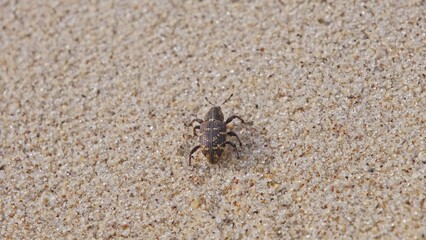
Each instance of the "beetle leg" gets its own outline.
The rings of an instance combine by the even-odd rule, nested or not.
[[[238,119],[243,123],[245,123],[243,119],[240,117],[236,115],[233,115],[231,116],[226,120],[225,124],[228,124],[229,123],[236,118]]]
[[[201,145],[197,145],[199,146],[196,146],[193,148],[192,149],[190,152],[189,157],[189,166],[191,166],[191,159],[193,158],[192,155],[194,153],[201,147]]]
[[[239,138],[237,134],[235,132],[231,131],[227,132],[228,137],[229,136],[233,136],[236,137],[236,138],[238,141],[240,145],[240,147],[242,147],[242,143]]]
[[[237,153],[237,158],[239,158],[239,152],[235,144],[235,143],[228,141],[227,140],[225,144],[231,145]]]
[[[193,135],[196,136],[196,131],[197,129],[200,130],[200,125],[198,125],[194,127],[193,130]]]
[[[201,119],[196,118],[198,119],[194,119],[187,125],[189,126],[193,126],[191,125],[195,122],[198,122],[200,124],[204,121]]]

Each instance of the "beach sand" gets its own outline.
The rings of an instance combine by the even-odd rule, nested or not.
[[[351,239],[426,239],[426,115],[426,39],[425,1],[338,1],[278,1],[91,1],[84,4],[77,1],[1,1],[0,9],[0,239]],[[189,151],[199,143],[187,124],[196,117],[203,118],[211,106],[203,97],[220,104],[231,94],[235,96],[221,107],[226,117],[236,113],[249,124],[236,121],[228,126],[239,135],[243,144],[239,159],[231,147],[227,147],[219,164],[210,164],[201,152],[195,153],[192,166],[188,166]]]

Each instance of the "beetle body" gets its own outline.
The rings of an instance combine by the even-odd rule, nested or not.
[[[227,136],[232,136],[236,137],[241,147],[242,144],[239,138],[235,132],[231,131],[227,132],[226,125],[234,119],[237,118],[244,123],[244,121],[238,116],[234,115],[230,117],[224,122],[224,116],[220,107],[221,106],[213,106],[206,115],[204,120],[200,119],[194,119],[190,124],[197,122],[201,125],[199,125],[194,127],[194,136],[197,129],[200,130],[201,135],[199,136],[199,140],[200,144],[192,149],[189,156],[189,165],[191,165],[191,159],[193,153],[200,149],[205,157],[208,158],[209,162],[213,164],[218,162],[224,150],[226,145],[231,145],[237,153],[237,157],[239,154],[235,144],[233,142],[227,141]],[[229,100],[233,96],[231,95],[224,103]]]
[[[216,163],[219,159],[225,147],[226,143],[226,126],[223,121],[215,120],[208,120],[203,122],[200,126],[200,132],[203,134],[199,137],[199,141],[201,146],[203,155],[208,158],[210,163]]]

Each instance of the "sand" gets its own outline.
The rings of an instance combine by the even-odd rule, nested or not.
[[[1,1],[0,9],[0,239],[367,239],[426,239],[426,233],[426,90],[426,1],[278,1],[89,1]],[[236,113],[249,123],[235,122],[229,125],[240,137],[243,144],[239,159],[231,147],[227,147],[219,164],[210,164],[200,151],[194,155],[193,166],[188,166],[188,153],[199,142],[186,124],[196,117],[203,118],[210,107],[204,97],[221,104],[233,92],[234,97],[221,107],[226,117]]]

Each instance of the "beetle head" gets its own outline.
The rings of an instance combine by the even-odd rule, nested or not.
[[[206,115],[205,118],[206,121],[211,120],[215,120],[224,121],[224,116],[220,107],[221,106],[215,106],[211,108]]]
[[[220,106],[222,105],[228,101],[233,95],[232,93],[229,98],[226,100],[219,106],[216,105],[210,102],[207,98],[208,97],[204,98],[213,106],[208,112],[205,117],[205,121],[211,120],[215,120],[224,121],[224,116],[223,114]]]

